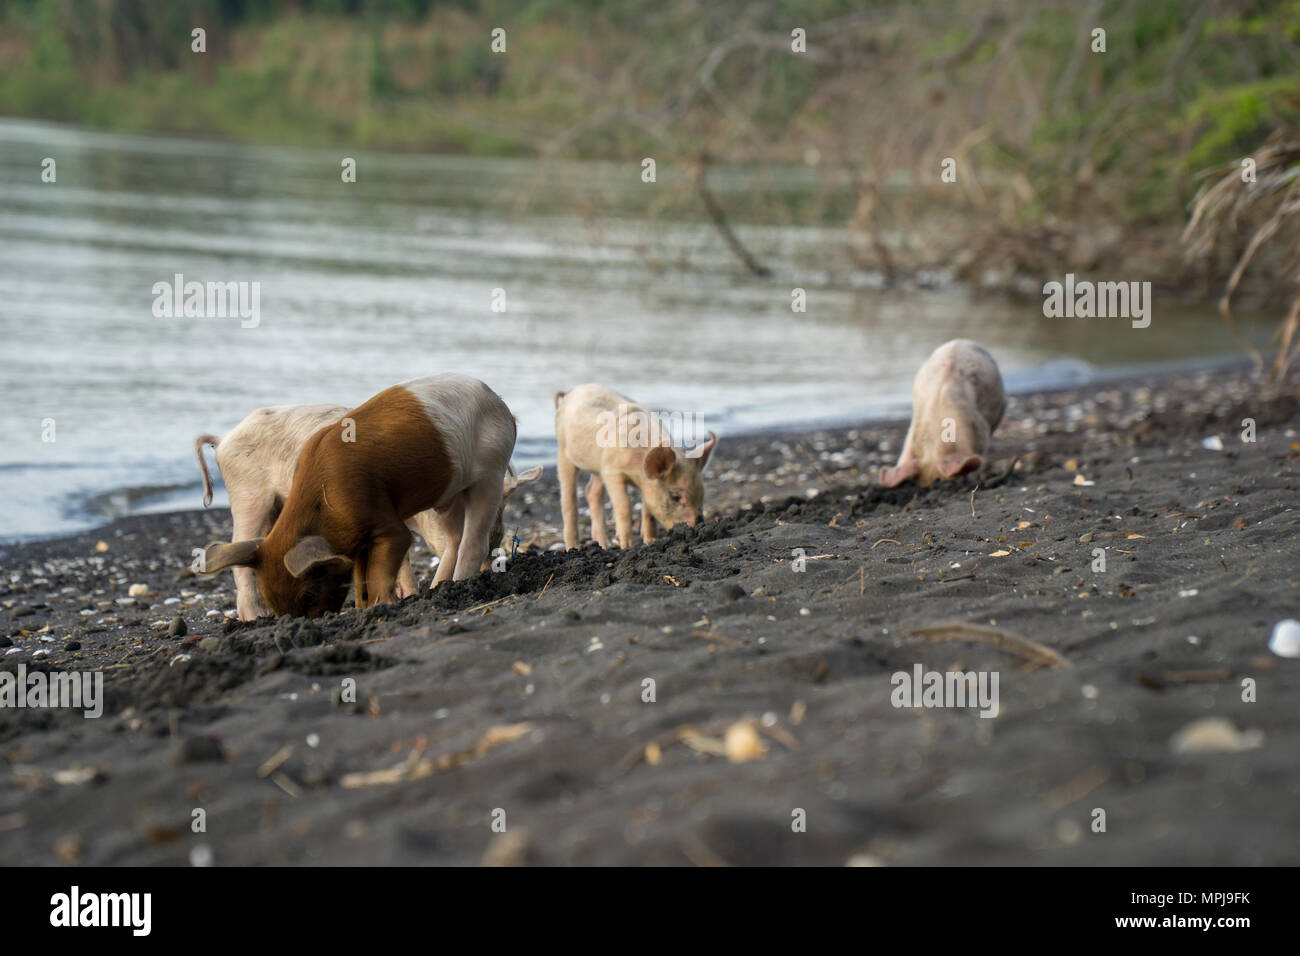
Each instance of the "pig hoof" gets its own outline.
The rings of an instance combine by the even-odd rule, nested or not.
[[[946,478],[952,478],[978,470],[982,464],[982,459],[978,456],[958,456],[947,456],[940,462],[940,472]]]
[[[884,488],[893,488],[911,479],[915,479],[919,474],[919,465],[913,461],[890,468],[883,469],[880,476],[880,482]]]

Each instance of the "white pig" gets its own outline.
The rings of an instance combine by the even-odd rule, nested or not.
[[[1002,418],[1005,408],[1005,393],[997,364],[987,351],[971,340],[955,339],[938,347],[915,375],[912,394],[913,416],[897,465],[882,470],[881,483],[886,487],[894,487],[909,480],[926,487],[937,480],[948,479],[980,469],[992,434]]]
[[[577,481],[579,470],[592,474],[585,493],[591,512],[593,538],[602,549],[609,546],[604,517],[604,494],[607,490],[614,510],[616,535],[620,548],[630,548],[632,535],[632,507],[627,488],[630,484],[637,487],[643,499],[642,540],[648,543],[656,538],[656,522],[668,529],[680,522],[692,526],[703,520],[703,471],[718,438],[710,431],[708,440],[687,453],[673,446],[662,430],[658,417],[624,396],[598,385],[589,384],[555,394],[558,473],[566,549],[578,548],[577,509]]]
[[[349,408],[330,404],[305,404],[262,408],[251,413],[225,436],[201,435],[195,439],[195,449],[203,476],[205,508],[212,502],[212,483],[203,454],[203,445],[211,445],[216,451],[216,459],[229,494],[233,523],[232,542],[267,536],[291,490],[295,467],[305,441],[322,427],[339,421]],[[264,612],[252,568],[234,567],[239,619],[252,621]],[[419,533],[434,553],[443,557],[446,545],[435,511],[418,512],[406,524]],[[417,593],[416,581],[408,560],[403,560],[396,584],[399,598]],[[519,486],[536,480],[542,472],[540,467],[521,473],[516,480],[508,474],[503,488],[503,501]],[[493,548],[501,541],[503,516],[499,510],[491,535]]]

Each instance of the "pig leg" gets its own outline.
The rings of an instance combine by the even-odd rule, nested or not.
[[[654,541],[657,535],[657,525],[652,515],[646,510],[643,501],[642,525],[641,530],[643,542],[648,544]]]
[[[897,463],[894,467],[882,469],[880,481],[882,485],[887,488],[895,487],[908,480],[915,478],[919,473],[919,463],[915,457],[913,448],[916,425],[915,418],[910,425]]]
[[[605,476],[605,483],[614,511],[616,535],[620,548],[625,550],[630,549],[632,538],[632,505],[628,494],[626,481],[622,475],[615,474]]]
[[[353,564],[354,592],[355,606],[359,609],[367,606],[367,561],[364,556],[358,555]]]
[[[415,530],[430,549],[442,559],[446,556],[438,552],[441,546],[444,551],[446,546],[442,544],[440,519],[436,511],[426,510],[415,515],[407,520],[407,527]],[[409,549],[398,575],[398,594],[399,598],[418,593],[418,587],[410,561]]]
[[[489,551],[491,529],[502,501],[503,491],[503,476],[498,474],[481,480],[468,490],[463,531],[456,554],[453,580],[458,581],[467,579],[479,573]],[[451,544],[449,539],[448,548],[450,554]]]
[[[246,499],[232,493],[231,506],[233,522],[232,542],[266,536],[274,522],[275,506],[274,498],[260,499]],[[254,571],[250,568],[237,566],[232,569],[237,587],[237,609],[239,620],[254,620],[265,612],[261,602]]]
[[[462,538],[462,531],[465,518],[465,496],[462,494],[457,496],[445,511],[437,513],[445,546],[431,588],[444,581],[452,579],[457,563],[457,557]]]
[[[593,474],[588,484],[586,494],[591,516],[593,538],[602,549],[607,549],[609,545],[604,512],[604,484],[599,475]]]
[[[400,599],[416,594],[419,589],[410,564],[409,555],[404,556],[397,577],[397,594]]]
[[[377,532],[366,561],[367,566],[366,587],[370,606],[382,603],[391,603],[395,600],[397,578],[410,546],[410,535],[405,525],[395,518],[391,527]]]
[[[564,527],[564,535],[566,550],[576,549],[579,545],[578,526],[577,520],[578,516],[577,485],[578,469],[566,456],[562,446],[557,458],[557,467]]]

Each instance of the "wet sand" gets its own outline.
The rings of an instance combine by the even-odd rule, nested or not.
[[[707,522],[630,551],[557,551],[559,511],[553,470],[509,502],[507,525],[526,545],[508,568],[388,606],[309,620],[235,622],[232,577],[177,580],[193,549],[229,534],[228,511],[196,511],[125,519],[86,535],[0,547],[0,669],[103,670],[107,702],[99,720],[65,710],[0,710],[0,854],[8,864],[480,864],[1281,864],[1300,857],[1300,733],[1295,719],[1300,663],[1268,652],[1275,621],[1300,615],[1300,417],[1295,388],[1267,398],[1245,372],[1217,373],[1013,398],[984,474],[929,488],[880,489],[874,476],[898,451],[905,421],[799,434],[722,438],[709,467]],[[1000,711],[893,707],[891,674],[928,670],[997,672]],[[1242,736],[1200,733],[1191,748],[1174,746],[1176,732],[1201,718],[1226,719]],[[1257,442],[1240,441],[1245,417],[1256,420]],[[419,545],[412,559],[428,580],[429,553]],[[205,811],[206,833],[191,830],[196,808]],[[1106,571],[1093,571],[1095,548],[1105,549]],[[1254,702],[1243,701],[1243,679],[1254,681]]]

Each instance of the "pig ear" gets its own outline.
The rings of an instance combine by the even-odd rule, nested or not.
[[[326,541],[318,536],[310,536],[299,540],[284,556],[284,565],[295,578],[300,578],[309,571],[318,566],[335,565],[339,571],[349,570],[352,566],[352,562],[348,557],[334,553]]]
[[[881,484],[887,488],[893,488],[908,480],[915,479],[919,474],[919,463],[912,458],[891,468],[882,469],[880,478]]]
[[[939,462],[939,472],[945,478],[952,478],[962,474],[978,470],[982,464],[982,459],[978,456],[948,455]]]
[[[526,484],[531,483],[537,480],[541,477],[543,470],[542,466],[536,466],[532,468],[520,473],[517,478],[516,486],[520,486]]]
[[[213,574],[231,567],[255,567],[260,557],[258,549],[264,539],[257,538],[230,543],[226,542],[211,543],[206,547],[203,558],[203,569],[199,574]]]
[[[650,450],[646,456],[644,464],[644,470],[647,477],[652,480],[657,480],[668,474],[676,466],[676,457],[673,449],[665,446],[659,446]]]
[[[542,466],[537,466],[520,473],[516,476],[506,476],[503,488],[503,499],[508,497],[520,487],[538,480],[542,473]]]
[[[712,430],[708,431],[709,439],[691,451],[686,457],[693,460],[698,460],[700,470],[703,471],[707,464],[709,457],[717,442],[717,436]]]

